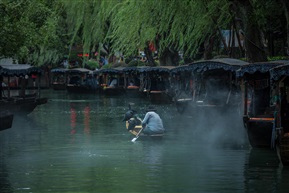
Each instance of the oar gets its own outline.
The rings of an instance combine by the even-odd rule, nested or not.
[[[131,140],[133,142],[135,142],[138,138],[144,127],[143,126],[137,134],[136,137]]]

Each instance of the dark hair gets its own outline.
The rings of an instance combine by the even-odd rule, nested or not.
[[[155,111],[157,110],[153,107],[155,106],[149,105],[151,106],[148,106],[146,110],[147,112],[151,111]]]

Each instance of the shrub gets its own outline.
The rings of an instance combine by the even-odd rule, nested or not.
[[[100,68],[99,67],[99,63],[96,61],[92,60],[88,60],[87,62],[86,60],[86,65],[90,67],[92,69]]]
[[[145,66],[145,63],[139,60],[131,60],[128,64],[129,67],[138,66]]]

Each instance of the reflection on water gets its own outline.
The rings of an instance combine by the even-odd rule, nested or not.
[[[140,138],[134,143],[131,142],[132,137],[125,129],[125,124],[121,120],[128,107],[129,102],[135,103],[134,108],[138,113],[143,118],[148,101],[144,99],[117,97],[106,98],[102,96],[90,95],[68,95],[64,92],[47,92],[41,95],[50,98],[47,104],[37,107],[34,112],[26,117],[16,117],[12,129],[1,131],[0,136],[1,157],[0,164],[0,193],[35,192],[125,192],[164,192],[168,193],[183,192],[257,192],[288,192],[289,169],[281,167],[274,151],[262,150],[251,150],[247,142],[243,128],[236,125],[236,121],[227,129],[222,125],[208,123],[205,118],[197,120],[193,117],[178,115],[173,105],[158,105],[157,110],[163,119],[167,131],[165,137],[161,140],[156,140]]]
[[[284,193],[288,191],[288,182],[289,172],[288,168],[284,168],[280,165],[279,161],[274,152],[268,150],[261,149],[257,150],[251,150],[246,161],[244,173],[245,177],[245,186],[246,192],[284,192]]]

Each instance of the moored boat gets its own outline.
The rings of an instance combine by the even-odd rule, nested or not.
[[[174,84],[171,84],[176,94],[174,99],[178,112],[183,113],[184,112],[195,115],[201,111],[205,111],[209,112],[215,110],[220,113],[226,112],[240,107],[238,99],[240,98],[241,92],[237,81],[236,80],[236,71],[242,66],[249,63],[237,59],[227,58],[219,58],[221,59],[204,60],[198,61],[182,67],[177,67],[172,71]]]
[[[67,85],[66,86],[67,91],[71,93],[94,93],[99,91],[99,85],[97,80],[93,75],[93,71],[90,70],[85,68],[73,68],[67,70],[66,73],[69,80]]]
[[[125,92],[124,86],[124,82],[123,67],[118,67],[114,68],[105,68],[94,72],[96,75],[100,77],[101,89],[101,93],[108,96],[119,95],[124,94]]]
[[[170,81],[169,83],[170,71],[172,69],[176,67],[174,66],[158,66],[154,67],[144,68],[139,70],[141,75],[141,81],[144,86],[142,86],[142,90],[145,95],[147,95],[151,103],[156,104],[168,104],[173,103],[173,93],[170,92]]]
[[[272,102],[274,106],[274,129],[272,133],[274,133],[274,140],[276,140],[276,148],[278,156],[280,160],[284,166],[289,166],[289,63],[275,67],[270,70],[271,84],[271,91],[273,100]]]
[[[7,109],[13,114],[24,114],[26,115],[30,113],[39,105],[47,103],[47,98],[40,97],[40,78],[43,72],[41,68],[32,66],[28,64],[12,64],[8,65],[1,65],[0,73],[1,79],[1,85],[4,77],[6,78],[8,83],[10,82],[10,77],[17,77],[19,86],[18,84],[16,91],[15,88],[12,93],[10,89],[10,85],[11,84],[7,84],[7,88],[4,92],[1,87],[0,92],[1,92],[0,97],[1,95],[0,104],[0,111],[6,111]],[[30,93],[26,92],[27,86],[29,79],[33,75],[37,75],[38,87],[34,89],[29,91]]]
[[[8,98],[4,96],[0,102],[1,110],[5,110],[9,109],[13,114],[28,114],[32,112],[38,105],[46,104],[48,100],[47,98],[41,98],[39,97],[35,94],[26,94],[23,96],[12,96]]]
[[[67,85],[66,77],[66,73],[67,69],[65,68],[56,68],[51,70],[52,76],[52,81],[51,85],[54,90],[66,90],[66,83]]]
[[[145,96],[142,91],[142,82],[140,77],[141,77],[140,73],[141,69],[149,68],[146,66],[133,66],[131,67],[125,67],[123,70],[124,76],[124,84],[125,92],[126,96],[131,97],[141,97]]]
[[[275,148],[276,126],[276,106],[274,101],[274,97],[272,93],[271,80],[269,70],[283,64],[287,61],[272,61],[270,62],[251,63],[242,67],[238,72],[238,77],[240,77],[241,86],[243,94],[243,123],[246,130],[249,142],[253,148]]]
[[[193,70],[192,66],[188,65],[181,65],[183,66],[178,66],[173,69],[170,71],[171,75],[170,74],[171,77],[170,82],[172,91],[174,94],[173,100],[176,106],[178,112],[182,114],[183,113],[187,110],[190,109],[189,107],[192,102],[193,100],[194,102],[193,87],[192,88],[193,84],[192,70]]]

